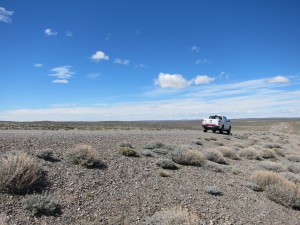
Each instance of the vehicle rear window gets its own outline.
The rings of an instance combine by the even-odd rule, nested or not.
[[[222,117],[220,116],[210,116],[209,119],[220,119],[221,121]]]

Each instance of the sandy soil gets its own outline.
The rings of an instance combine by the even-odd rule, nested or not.
[[[158,174],[164,170],[156,165],[157,160],[168,156],[154,153],[154,157],[147,157],[140,154],[139,157],[127,157],[119,154],[119,146],[121,142],[130,142],[139,153],[150,141],[160,142],[182,148],[187,148],[203,152],[209,149],[218,149],[223,145],[231,148],[238,152],[242,149],[251,146],[261,152],[268,143],[280,145],[281,151],[285,153],[285,157],[277,155],[276,160],[288,166],[292,163],[298,166],[299,162],[291,162],[286,159],[288,155],[300,154],[300,141],[297,135],[281,133],[286,125],[282,123],[268,131],[264,132],[236,132],[231,135],[224,135],[188,130],[162,130],[158,131],[146,130],[70,131],[19,131],[6,130],[0,131],[0,148],[1,154],[11,151],[23,151],[33,154],[40,149],[51,148],[54,152],[55,161],[51,162],[36,158],[47,172],[50,185],[39,194],[52,196],[62,206],[62,214],[58,216],[48,216],[34,217],[24,207],[22,202],[29,195],[16,195],[0,193],[0,205],[3,224],[143,224],[146,219],[158,211],[180,206],[199,216],[200,224],[299,224],[300,218],[300,211],[294,210],[273,202],[266,197],[264,192],[256,192],[246,186],[254,170],[266,170],[259,165],[261,161],[244,159],[238,160],[226,159],[229,165],[212,164],[202,167],[184,166],[180,165],[178,170],[168,172],[171,177],[162,177]],[[94,147],[107,167],[99,169],[89,169],[67,163],[64,158],[65,152],[77,144],[88,144]],[[213,185],[218,186],[224,195],[216,196],[206,193],[205,188]],[[215,172],[216,166],[223,172]]]

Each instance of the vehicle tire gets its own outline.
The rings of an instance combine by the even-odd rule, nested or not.
[[[231,131],[231,125],[227,131],[227,134],[230,135]]]
[[[207,131],[207,129],[202,130],[206,133]]]
[[[216,129],[213,129],[213,133],[217,132],[216,131]]]
[[[222,127],[219,131],[220,134],[223,134],[224,128],[224,126],[222,126]]]

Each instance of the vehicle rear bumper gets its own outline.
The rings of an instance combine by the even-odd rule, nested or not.
[[[203,128],[207,130],[214,130],[219,129],[219,125],[213,124],[206,124],[202,125]]]

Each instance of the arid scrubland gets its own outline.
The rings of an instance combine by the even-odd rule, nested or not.
[[[187,129],[182,123],[178,129],[170,122],[163,127],[161,123],[158,128],[140,127],[91,130],[13,130],[7,129],[0,131],[0,209],[1,207],[0,224],[179,224],[300,224],[300,139],[295,127],[286,121],[271,121],[258,123],[254,121],[251,127],[251,120],[233,124],[232,135],[204,133],[198,124],[199,129]],[[291,126],[296,133],[290,132]]]

